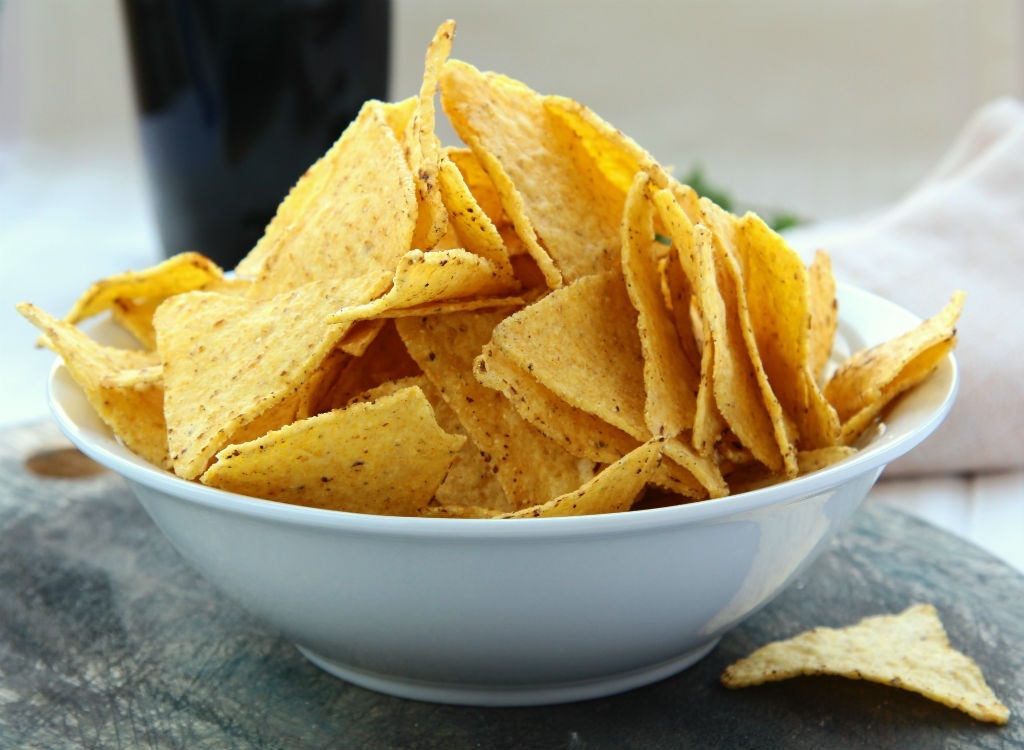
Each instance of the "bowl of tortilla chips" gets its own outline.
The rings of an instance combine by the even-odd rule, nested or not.
[[[59,356],[49,382],[50,407],[61,428],[83,452],[124,477],[154,521],[184,557],[222,591],[293,642],[310,660],[345,680],[401,697],[482,705],[538,705],[613,694],[673,674],[703,657],[726,631],[766,604],[815,559],[861,503],[885,466],[926,438],[948,413],[958,384],[953,349],[962,293],[927,320],[834,279],[826,252],[806,262],[756,214],[734,215],[679,181],[635,143],[581,104],[449,58],[455,25],[446,23],[430,43],[420,94],[398,103],[369,102],[332,148],[297,181],[254,250],[229,273],[194,251],[92,283],[63,319],[24,303],[18,308]],[[434,131],[437,94],[463,144],[442,147]]]

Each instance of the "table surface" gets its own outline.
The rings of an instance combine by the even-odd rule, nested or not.
[[[0,431],[0,659],[0,748],[355,748],[559,747],[563,748],[804,747],[884,748],[941,747],[1010,748],[1024,746],[1024,576],[970,543],[884,506],[864,507],[821,559],[774,602],[724,637],[717,648],[694,667],[662,682],[610,698],[543,708],[487,709],[430,704],[392,698],[349,685],[316,669],[282,638],[215,591],[182,560],[153,525],[122,480],[77,454],[49,421]],[[921,600],[936,605],[954,646],[977,660],[994,691],[1012,710],[1009,724],[998,728],[904,691],[870,683],[827,677],[810,677],[729,692],[717,682],[723,667],[768,641],[786,637],[816,625],[841,626],[875,613],[896,612]]]

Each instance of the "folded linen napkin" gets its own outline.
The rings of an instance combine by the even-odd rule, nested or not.
[[[956,288],[967,291],[956,353],[961,372],[960,393],[949,417],[930,439],[887,469],[886,476],[969,473],[1024,466],[1024,103],[1004,97],[985,105],[976,113],[929,177],[895,206],[859,220],[804,229],[789,234],[790,241],[806,258],[819,246],[830,253],[837,278],[876,293],[926,318],[939,310]]]

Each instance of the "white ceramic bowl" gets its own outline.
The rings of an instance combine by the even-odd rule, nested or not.
[[[348,681],[386,693],[422,700],[483,705],[530,705],[599,697],[649,683],[688,667],[711,650],[723,633],[771,601],[824,550],[863,500],[885,465],[920,442],[941,422],[953,402],[958,378],[951,356],[927,382],[905,397],[888,416],[884,431],[856,455],[819,472],[775,486],[714,501],[600,516],[512,520],[379,517],[299,507],[236,495],[174,477],[126,451],[99,420],[61,364],[54,367],[48,387],[52,410],[63,431],[83,452],[124,477],[148,513],[183,556],[224,593],[279,630],[318,666]],[[886,339],[917,323],[917,317],[864,291],[841,286],[839,342],[851,350]]]

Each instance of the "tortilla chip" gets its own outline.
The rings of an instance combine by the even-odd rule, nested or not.
[[[515,281],[510,274],[503,274],[486,258],[461,249],[434,250],[426,253],[417,249],[406,253],[398,262],[392,287],[387,293],[371,301],[341,309],[328,319],[328,323],[350,323],[356,320],[383,317],[394,317],[396,312],[427,305],[503,294],[514,288]]]
[[[664,459],[661,465],[667,469],[659,484],[692,499],[707,497],[715,498],[727,496],[730,492],[727,484],[716,461],[695,451],[692,446],[680,439],[672,439],[665,442],[663,450]],[[686,472],[683,476],[677,471],[672,469],[673,465]]]
[[[531,219],[527,212],[526,204],[517,187],[498,159],[478,144],[474,150],[474,154],[477,160],[485,169],[501,200],[504,212],[511,222],[512,232],[500,232],[507,247],[520,246],[522,254],[527,254],[533,259],[537,271],[542,278],[545,286],[549,288],[557,288],[563,284],[563,275],[548,252],[541,244]]]
[[[977,665],[968,657],[952,648],[933,605],[918,604],[897,615],[883,615],[865,618],[855,625],[840,629],[819,627],[787,640],[769,644],[726,668],[721,677],[722,684],[729,688],[746,687],[803,675],[833,675],[876,682],[904,689],[964,712],[979,720],[1003,724],[1008,721],[1009,711],[992,692]]]
[[[263,237],[240,267],[249,274],[258,269],[249,297],[265,300],[313,281],[392,272],[402,256],[410,250],[418,211],[412,174],[386,116],[387,105],[372,100],[365,103],[356,117],[335,144],[303,175],[278,208]]]
[[[756,345],[772,392],[796,430],[796,443],[805,450],[835,445],[839,434],[839,420],[834,408],[826,401],[812,372],[809,353],[812,321],[808,272],[798,254],[756,214],[748,213],[738,222],[737,247],[743,268],[744,288]]]
[[[587,157],[620,193],[619,200],[624,201],[636,174],[647,165],[655,163],[653,157],[632,139],[604,120],[591,109],[579,102],[565,96],[549,95],[543,98],[544,107],[574,132]]]
[[[586,411],[643,443],[651,437],[644,418],[646,400],[643,375],[643,357],[636,322],[637,318],[620,273],[610,272],[580,279],[571,285],[554,291],[505,319],[494,330],[492,345],[570,406]]]
[[[815,449],[799,451],[797,455],[799,473],[803,475],[826,468],[835,463],[856,454],[856,449],[850,446],[842,445],[835,445]]]
[[[683,350],[673,317],[664,304],[656,262],[650,249],[654,241],[654,208],[647,195],[649,177],[643,172],[638,172],[627,199],[622,227],[622,270],[630,300],[637,312],[637,323],[644,363],[643,372],[646,392],[645,421],[651,434],[672,437],[693,428],[700,375]]]
[[[604,176],[588,156],[577,135],[545,107],[544,97],[522,83],[496,73],[483,73],[467,63],[449,59],[441,74],[441,102],[456,132],[473,151],[494,181],[506,212],[513,217],[522,212],[565,282],[618,266],[619,230],[623,195]],[[544,269],[545,259],[535,255],[535,259]]]
[[[955,345],[957,321],[961,312],[965,295],[959,290],[939,313],[903,334],[880,344],[857,352],[843,362],[826,385],[824,392],[826,397],[835,407],[843,424],[841,440],[844,444],[851,444],[896,397],[921,382],[932,372]]]
[[[435,132],[435,112],[434,97],[437,91],[439,74],[442,66],[450,54],[455,30],[455,21],[448,20],[438,28],[426,52],[423,78],[416,105],[402,139],[416,189],[418,206],[417,219],[412,241],[412,248],[427,250],[434,248],[448,230],[448,217],[439,185],[439,177],[441,154],[441,144]]]
[[[775,421],[765,403],[762,386],[767,380],[757,362],[751,358],[748,342],[752,345],[753,333],[750,329],[749,316],[742,315],[742,291],[740,273],[733,255],[712,241],[714,236],[705,226],[698,224],[695,228],[695,243],[699,265],[699,295],[702,314],[708,323],[714,361],[712,376],[716,406],[731,430],[756,459],[778,474],[782,474],[787,463],[776,437]],[[792,474],[796,473],[795,447],[791,450]]]
[[[42,332],[45,344],[61,357],[71,376],[80,387],[95,412],[129,450],[153,464],[166,468],[170,467],[163,409],[164,393],[162,379],[142,380],[119,385],[117,377],[127,372],[136,374],[158,365],[158,358],[153,352],[123,349],[101,345],[74,326],[51,316],[31,304],[21,303],[16,307],[22,315]]]
[[[463,147],[446,146],[443,154],[459,171],[465,186],[478,206],[482,209],[490,221],[499,232],[512,227],[512,221],[505,212],[501,202],[501,198],[492,180],[471,149]],[[453,213],[450,207],[448,212]]]
[[[691,442],[701,455],[709,457],[725,427],[725,422],[715,403],[713,374],[715,350],[708,321],[700,311],[701,296],[697,293],[701,284],[693,222],[690,217],[691,212],[700,218],[699,198],[692,189],[674,183],[672,187],[656,190],[652,197],[659,218],[668,233],[674,251],[667,260],[667,282],[670,290],[677,333],[685,356],[699,371],[699,380],[695,400]]]
[[[494,326],[508,314],[509,309],[478,313],[458,313],[421,318],[401,318],[396,321],[397,329],[411,355],[458,417],[467,434],[480,449],[514,507],[518,508],[535,505],[579,487],[589,470],[575,457],[527,423],[501,394],[480,384],[473,375],[473,361],[491,336]]]
[[[105,278],[94,283],[78,298],[64,319],[67,323],[74,324],[111,308],[119,298],[136,301],[145,300],[161,300],[175,294],[200,288],[223,275],[221,269],[205,256],[195,252],[185,252],[173,256],[152,267],[138,271],[130,271]]]
[[[501,516],[507,518],[525,518],[586,515],[621,512],[628,511],[643,492],[647,482],[653,475],[661,456],[662,438],[652,438],[601,471],[592,479],[573,491],[544,503]]]
[[[232,492],[275,501],[334,510],[385,515],[412,515],[432,497],[465,439],[445,432],[436,424],[431,406],[419,388],[410,387],[385,396],[295,422],[252,441],[223,448],[201,478],[202,483]]]
[[[441,158],[439,177],[440,188],[450,223],[461,245],[467,250],[488,260],[508,289],[515,289],[518,285],[515,279],[508,252],[502,235],[472,194],[459,168],[445,156]]]
[[[347,304],[362,302],[379,294],[388,282],[384,276],[368,276],[349,280],[316,282],[293,292],[260,302],[207,292],[191,292],[170,298],[158,309],[154,321],[165,380],[165,408],[169,448],[176,474],[190,480],[204,472],[215,453],[231,442],[242,442],[258,435],[250,434],[254,423],[266,427],[266,423],[256,419],[292,398],[345,334],[345,325],[325,326],[327,316]],[[289,417],[286,411],[280,418],[293,418],[297,404]],[[284,425],[271,422],[268,430]]]
[[[814,378],[820,382],[825,374],[825,370],[832,353],[838,322],[838,302],[836,296],[836,283],[833,274],[830,256],[824,251],[818,250],[808,268],[808,278],[810,290],[810,315],[811,319],[808,348],[808,366]]]

